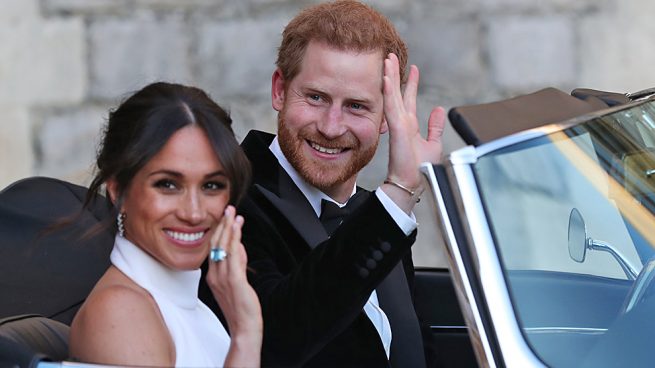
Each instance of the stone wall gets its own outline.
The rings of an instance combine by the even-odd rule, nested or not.
[[[196,85],[206,90],[221,104],[231,110],[240,139],[251,128],[274,131],[275,115],[270,105],[270,79],[282,28],[299,9],[316,1],[299,0],[0,0],[0,188],[15,180],[30,175],[54,176],[84,184],[88,183],[99,133],[109,108],[116,105],[124,95],[154,80],[167,80]],[[422,74],[419,112],[425,121],[430,106],[440,104],[446,107],[488,101],[551,86],[568,91],[576,86],[619,91],[634,91],[655,86],[655,74],[648,71],[655,60],[655,48],[651,47],[655,24],[649,19],[655,8],[655,3],[647,0],[541,0],[372,0],[368,2],[391,18],[410,46],[410,62],[417,64]],[[444,264],[440,252],[430,249],[438,235],[431,226],[422,226],[419,241],[420,264]],[[361,177],[360,184],[374,188],[386,173],[386,150],[382,149]],[[416,210],[420,224],[432,224],[430,200],[423,201]],[[449,128],[446,133],[446,152],[462,145],[460,141]]]

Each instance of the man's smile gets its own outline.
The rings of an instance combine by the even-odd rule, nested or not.
[[[310,141],[308,141],[309,145],[314,149],[322,153],[329,154],[338,154],[343,152],[347,149],[343,148],[330,148],[322,146],[314,142]]]

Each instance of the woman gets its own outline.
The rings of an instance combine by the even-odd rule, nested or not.
[[[200,89],[173,84],[156,83],[147,86],[124,101],[109,117],[97,163],[97,173],[90,186],[86,203],[90,203],[102,184],[106,185],[107,195],[117,213],[115,245],[111,255],[112,265],[96,285],[73,321],[70,333],[70,358],[85,362],[122,365],[172,366],[258,366],[262,335],[261,312],[257,297],[246,278],[246,256],[241,240],[242,217],[236,215],[234,206],[243,195],[250,177],[250,166],[234,137],[229,116]],[[197,297],[201,264],[210,254],[207,281],[228,323],[230,336],[217,318]]]

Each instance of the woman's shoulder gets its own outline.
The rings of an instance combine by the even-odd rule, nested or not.
[[[114,267],[110,267],[94,287],[92,291],[87,298],[78,315],[91,314],[96,319],[102,320],[116,318],[114,317],[129,318],[133,313],[159,314],[157,304],[150,294]]]
[[[111,268],[98,283],[81,308],[72,323],[70,335],[71,355],[82,361],[116,364],[157,363],[173,363],[170,359],[174,354],[173,343],[156,303],[149,293],[121,274],[116,274]],[[135,361],[134,356],[142,353],[150,358],[146,361]]]

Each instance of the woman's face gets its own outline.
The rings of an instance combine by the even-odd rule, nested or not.
[[[188,126],[176,132],[165,145],[135,176],[126,191],[121,211],[125,213],[125,237],[171,269],[182,270],[197,269],[209,252],[210,238],[222,217],[225,208],[229,200],[229,181],[220,162],[202,129],[196,126]],[[113,189],[109,182],[109,191]]]

